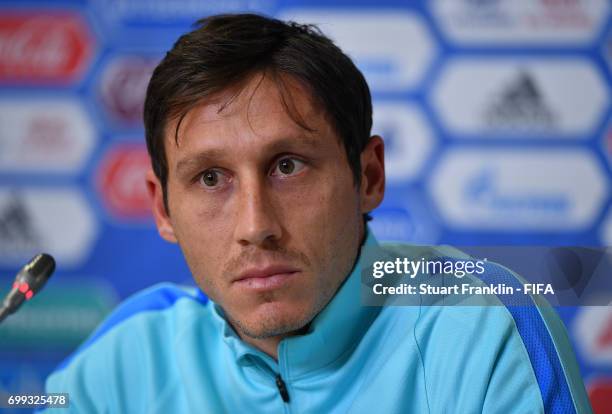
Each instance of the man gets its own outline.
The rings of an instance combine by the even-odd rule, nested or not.
[[[369,307],[360,305],[361,273],[364,248],[382,249],[367,228],[368,213],[380,204],[385,190],[383,140],[371,135],[371,98],[366,82],[351,60],[315,28],[251,15],[221,15],[201,20],[197,29],[181,37],[153,73],[147,93],[144,118],[152,169],[147,178],[160,237],[179,244],[202,294],[172,285],[156,286],[126,301],[48,381],[47,392],[70,392],[70,411],[122,413],[281,413],[492,413],[589,412],[588,402],[560,321],[543,305],[525,317],[504,307],[417,306],[413,307]],[[536,335],[525,343],[524,329],[535,329]]]

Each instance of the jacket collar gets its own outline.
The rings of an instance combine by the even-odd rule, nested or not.
[[[380,308],[361,306],[361,271],[364,265],[364,256],[363,251],[365,247],[369,249],[378,247],[378,243],[370,230],[366,229],[366,239],[361,247],[359,256],[352,270],[332,299],[320,313],[312,320],[309,330],[306,334],[286,338],[280,342],[278,350],[279,362],[247,343],[241,340],[230,324],[226,321],[223,310],[219,305],[212,303],[213,316],[220,326],[222,338],[240,365],[249,364],[249,356],[261,359],[275,371],[279,372],[279,364],[286,364],[290,371],[293,378],[311,372],[328,365],[340,358],[354,348],[379,313]]]

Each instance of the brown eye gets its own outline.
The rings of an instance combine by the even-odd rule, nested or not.
[[[212,171],[207,171],[202,174],[200,180],[202,184],[209,187],[213,187],[217,184],[219,180],[218,173],[215,171],[210,170]]]
[[[211,168],[200,173],[198,180],[198,185],[203,188],[208,190],[213,191],[219,190],[224,188],[231,183],[232,177],[225,171],[221,169]]]
[[[277,162],[276,166],[272,174],[274,176],[288,176],[293,175],[301,171],[305,166],[304,162],[294,158],[283,158]]]
[[[295,163],[290,159],[284,159],[279,162],[279,163],[278,167],[280,172],[283,174],[287,175],[292,173],[295,169]]]

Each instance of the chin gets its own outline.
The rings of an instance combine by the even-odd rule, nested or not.
[[[300,306],[280,302],[270,302],[259,305],[247,318],[233,320],[233,324],[244,334],[252,338],[261,339],[291,334],[304,328],[315,316],[314,311],[308,307]]]

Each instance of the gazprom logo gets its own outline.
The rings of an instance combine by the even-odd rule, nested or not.
[[[498,171],[490,167],[485,167],[470,178],[467,182],[464,194],[464,199],[466,203],[479,203],[493,209],[510,213],[520,212],[522,210],[529,210],[546,213],[554,215],[566,214],[569,210],[570,206],[570,199],[566,194],[560,193],[553,193],[549,194],[541,193],[526,193],[504,194],[500,189],[498,184],[499,180],[499,176]]]
[[[591,225],[599,214],[607,194],[607,180],[596,158],[589,152],[582,150],[559,149],[525,150],[510,149],[504,150],[466,150],[452,151],[442,158],[429,183],[431,194],[443,218],[453,227],[471,229],[483,229],[509,231],[562,231],[583,229]]]

